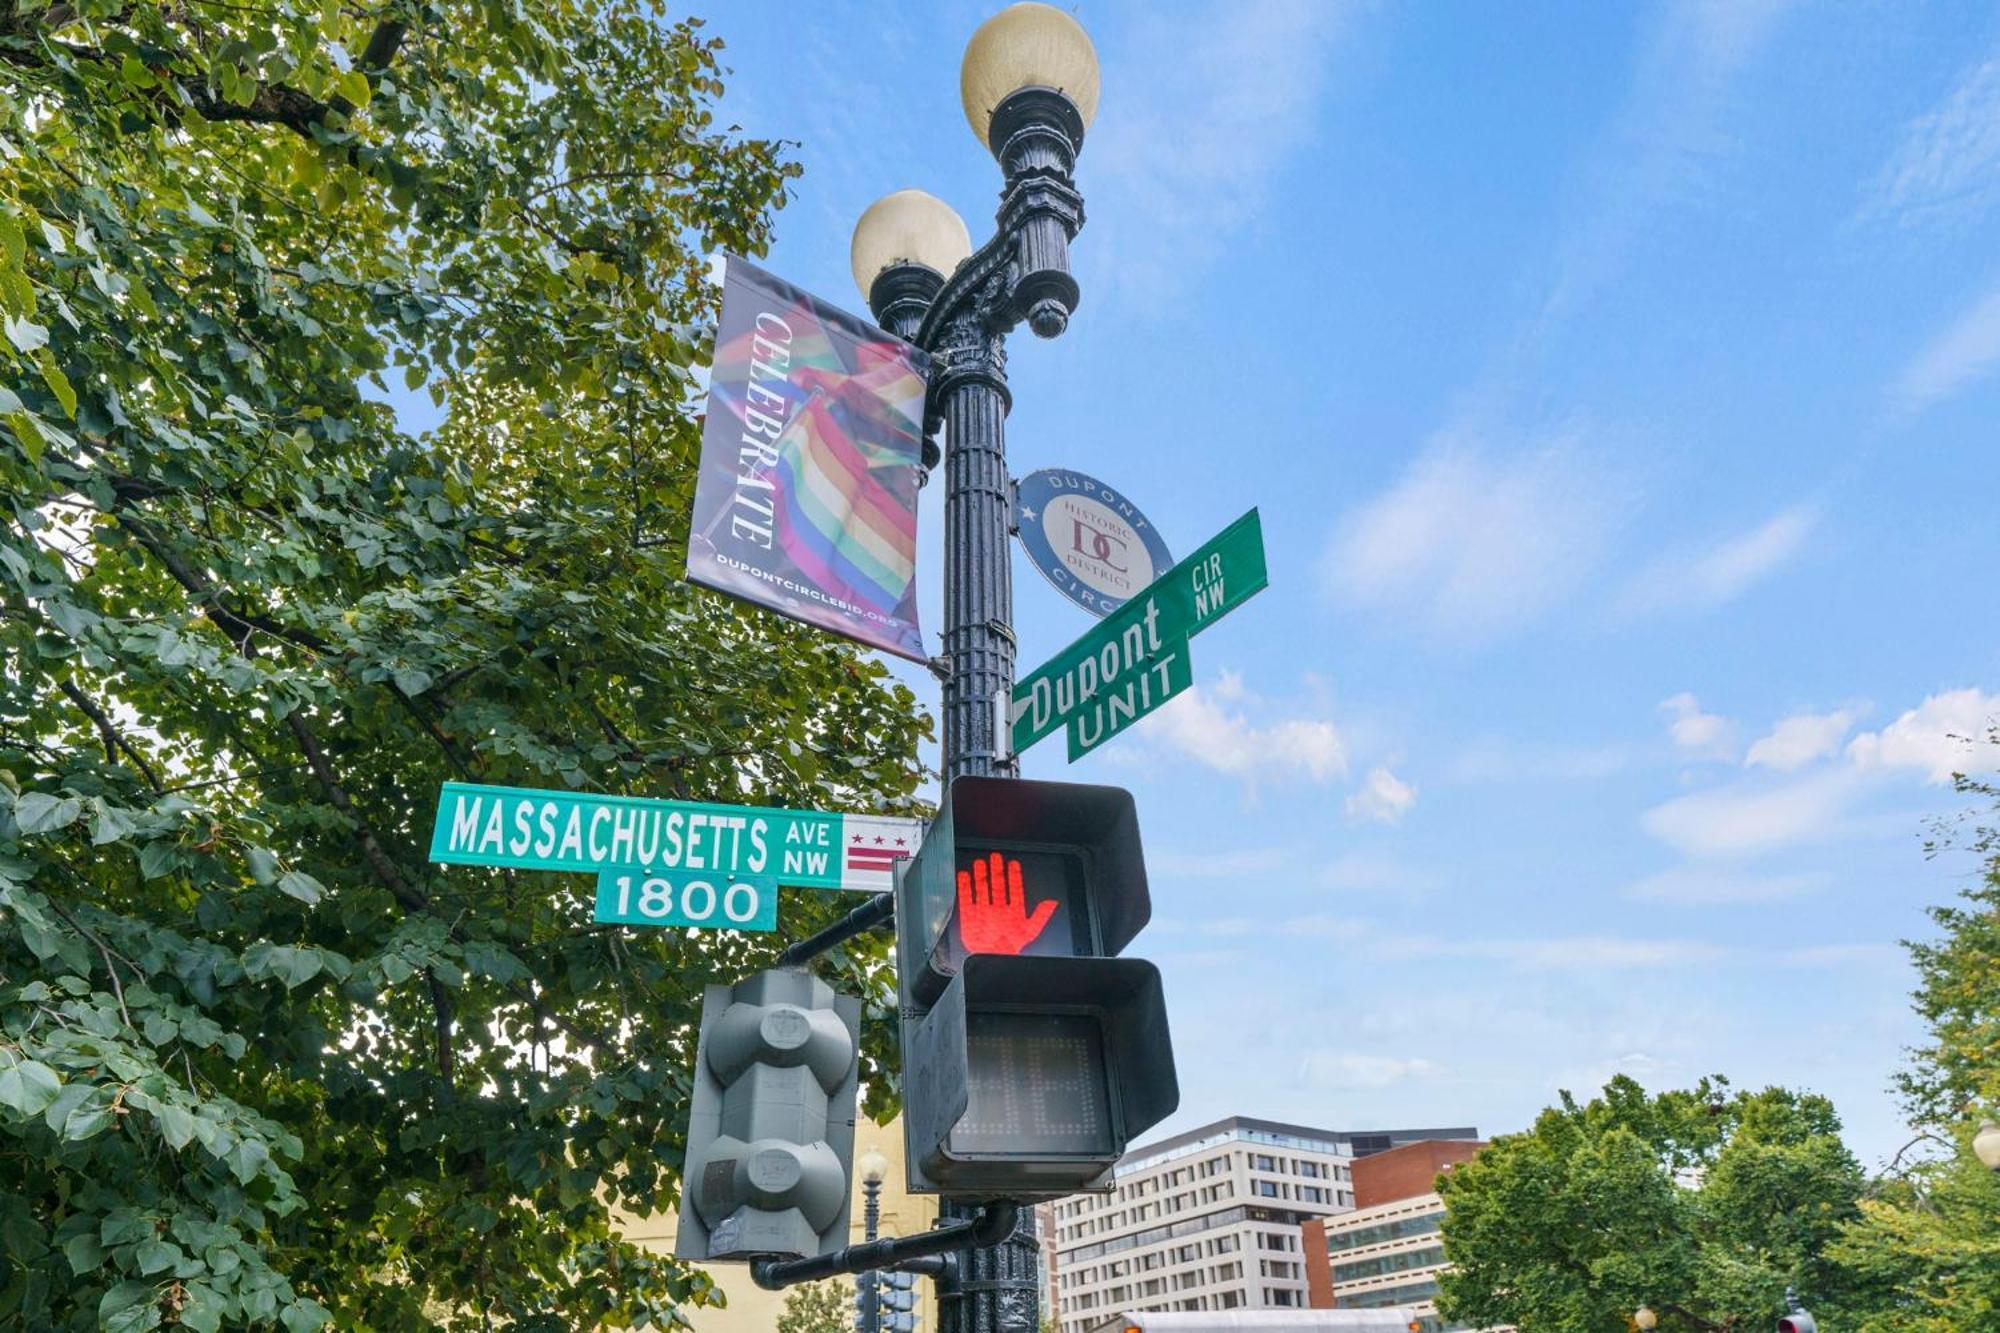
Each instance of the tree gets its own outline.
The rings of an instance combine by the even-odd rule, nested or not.
[[[1920,978],[1914,1005],[1930,1031],[1930,1043],[1913,1051],[1909,1065],[1898,1075],[1897,1084],[1914,1123],[1934,1126],[1956,1124],[1972,1106],[2000,1107],[2000,971],[1993,963],[2000,955],[2000,785],[1959,775],[1955,781],[1958,792],[1983,804],[1983,819],[1961,837],[1954,826],[1941,827],[1928,848],[1934,854],[1959,846],[1983,860],[1981,879],[1960,896],[1964,906],[1936,906],[1929,913],[1942,932],[1937,940],[1905,942]],[[1987,742],[2000,748],[2000,729]]]
[[[1899,1160],[1878,1188],[1860,1203],[1861,1215],[1845,1227],[1833,1257],[1889,1293],[1880,1310],[1858,1326],[1867,1333],[1935,1333],[2000,1325],[2000,1176],[1977,1162],[1969,1143],[1981,1120],[2000,1116],[2000,905],[2000,787],[1960,776],[1957,789],[1982,803],[1981,819],[1962,840],[1948,828],[1932,850],[1961,843],[1983,859],[1982,879],[1962,895],[1963,906],[1933,908],[1931,915],[1943,931],[1937,940],[1908,943],[1920,979],[1914,1001],[1931,1034],[1896,1079],[1912,1121],[1923,1129],[1909,1147],[1936,1149],[1902,1169]]]
[[[714,313],[704,251],[763,252],[792,171],[777,147],[716,126],[717,42],[632,0],[364,0],[358,4],[9,0],[0,16],[0,493],[0,1291],[0,1324],[12,1327],[567,1328],[669,1321],[674,1304],[710,1299],[706,1278],[621,1239],[614,1209],[648,1213],[673,1199],[699,990],[768,961],[772,937],[596,928],[580,878],[427,866],[424,834],[443,779],[854,809],[908,809],[926,720],[878,663],[835,641],[679,582],[698,427],[695,376]],[[828,957],[842,985],[890,1003],[879,940]],[[387,404],[386,376],[429,393],[442,422],[416,436]],[[832,919],[833,898],[792,895],[780,924],[792,934]],[[867,1072],[888,1097],[878,1022]]]
[[[1470,1324],[1513,1324],[1526,1333],[1616,1328],[1642,1303],[1654,1309],[1667,1329],[1718,1330],[1745,1327],[1781,1312],[1784,1288],[1796,1284],[1833,1326],[1860,1294],[1861,1283],[1829,1262],[1823,1253],[1843,1222],[1854,1217],[1864,1175],[1838,1137],[1838,1120],[1825,1098],[1778,1089],[1731,1094],[1722,1078],[1649,1097],[1637,1083],[1620,1075],[1595,1100],[1580,1105],[1567,1093],[1525,1133],[1498,1138],[1476,1158],[1441,1177],[1438,1188],[1446,1203],[1441,1241],[1452,1268],[1440,1276],[1439,1312]]]
[[[788,1291],[776,1327],[776,1333],[849,1333],[854,1321],[855,1297],[851,1283],[830,1280],[800,1285]]]

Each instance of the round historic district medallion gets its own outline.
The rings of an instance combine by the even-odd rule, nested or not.
[[[1015,515],[1018,535],[1036,567],[1063,595],[1099,618],[1113,611],[1164,573],[1173,564],[1169,550],[1149,520],[1120,491],[1083,474],[1065,469],[1043,469],[1020,479],[1015,486]]]

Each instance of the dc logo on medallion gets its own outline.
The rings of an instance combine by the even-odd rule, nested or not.
[[[1016,531],[1034,564],[1061,594],[1096,616],[1105,616],[1170,568],[1173,559],[1155,527],[1122,492],[1085,474],[1065,469],[1043,469],[1018,480],[1015,487]]]

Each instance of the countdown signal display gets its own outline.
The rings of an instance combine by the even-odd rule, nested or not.
[[[1130,1141],[1176,1109],[1178,1093],[1159,971],[1148,961],[1114,957],[1149,920],[1150,904],[1134,801],[1123,788],[970,777],[955,780],[918,854],[897,876],[907,1167],[912,1190],[966,1197],[1036,1198],[1109,1187],[1109,1172]]]

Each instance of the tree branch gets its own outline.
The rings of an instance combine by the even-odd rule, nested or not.
[[[164,790],[155,771],[137,750],[127,741],[108,715],[69,679],[58,681],[58,688],[67,697],[96,725],[102,737],[108,759],[114,760],[121,751],[156,794],[163,794]]]

